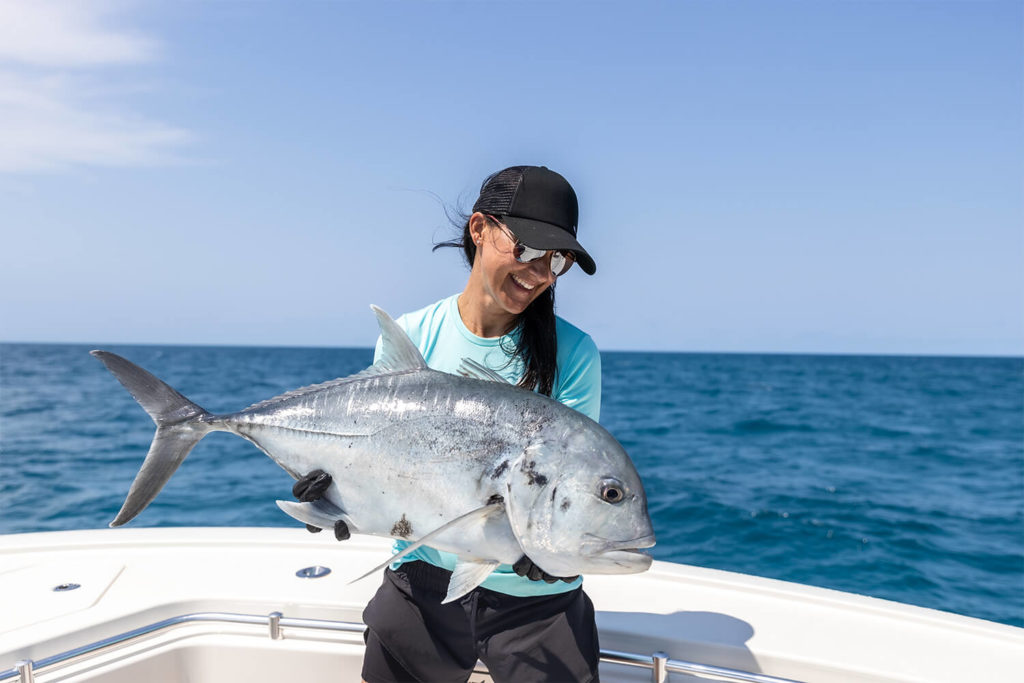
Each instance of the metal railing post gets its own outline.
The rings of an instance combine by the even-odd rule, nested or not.
[[[17,662],[16,666],[19,676],[19,683],[34,683],[34,662],[31,660],[21,660]]]
[[[269,614],[269,626],[270,638],[273,640],[280,640],[283,638],[280,626],[282,616],[283,616],[281,612],[273,612]]]
[[[652,679],[653,683],[666,683],[668,676],[668,656],[665,652],[660,651],[653,653],[652,658],[653,667],[652,670]]]

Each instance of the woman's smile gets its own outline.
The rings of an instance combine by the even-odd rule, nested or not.
[[[495,271],[496,276],[503,279],[498,281],[502,285],[495,288],[495,294],[501,293],[500,302],[503,308],[509,313],[518,315],[552,283],[554,278],[547,275],[546,267],[543,262],[527,264],[508,263],[508,255],[504,253],[501,265]]]
[[[513,282],[522,288],[527,291],[531,291],[535,289],[537,285],[531,285],[526,282],[514,274],[510,274],[510,278],[511,278]]]

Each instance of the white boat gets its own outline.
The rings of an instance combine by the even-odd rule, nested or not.
[[[341,544],[326,534],[312,535],[300,528],[146,528],[57,532],[0,536],[0,680],[77,683],[262,682],[296,680],[306,683],[358,681],[363,645],[361,611],[379,584],[378,576],[349,582],[386,558],[391,541],[359,535]],[[1024,629],[868,597],[696,567],[656,561],[647,573],[624,576],[587,576],[584,586],[596,605],[602,652],[601,678],[605,681],[760,681],[939,683],[946,681],[1013,682],[1024,680]],[[490,681],[483,665],[470,681]]]

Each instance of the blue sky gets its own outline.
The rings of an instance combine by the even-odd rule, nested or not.
[[[398,315],[463,288],[467,272],[454,250],[431,253],[432,242],[451,236],[442,204],[469,206],[486,174],[511,164],[544,164],[568,176],[581,198],[580,238],[599,265],[593,278],[574,268],[558,285],[558,312],[593,335],[602,350],[637,350],[1024,355],[1024,5],[1020,2],[189,2],[0,2],[0,341],[371,346],[376,334],[370,302]]]

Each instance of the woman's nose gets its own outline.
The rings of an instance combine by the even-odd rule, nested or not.
[[[545,256],[537,259],[529,264],[536,274],[547,281],[549,280],[553,281],[554,275],[551,269],[551,259],[554,252],[548,252]]]

